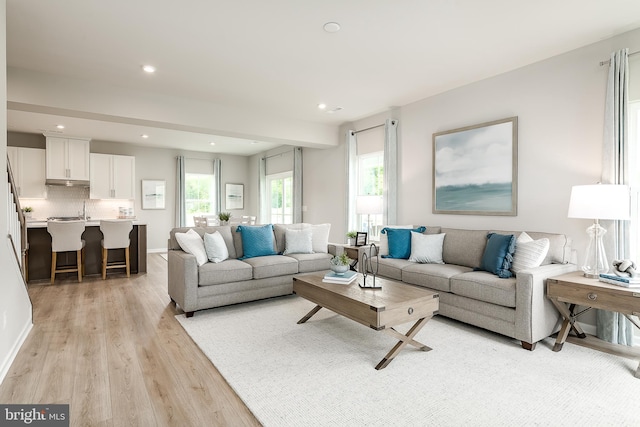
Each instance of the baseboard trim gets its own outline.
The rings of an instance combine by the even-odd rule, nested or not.
[[[33,320],[31,316],[30,316],[27,323],[18,337],[11,350],[11,351],[5,359],[0,367],[0,384],[2,384],[5,378],[9,371],[12,364],[17,356],[20,349],[24,343],[30,332],[33,327]]]

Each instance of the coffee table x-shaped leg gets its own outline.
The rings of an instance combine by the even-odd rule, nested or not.
[[[402,334],[392,327],[379,329],[398,339],[399,341],[376,366],[375,369],[379,370],[383,369],[390,364],[392,360],[396,357],[405,346],[409,344],[423,351],[429,351],[433,349],[413,339],[417,334],[433,316],[427,316],[416,321],[406,334]],[[304,323],[319,311],[323,306],[317,305],[296,323],[300,324]]]

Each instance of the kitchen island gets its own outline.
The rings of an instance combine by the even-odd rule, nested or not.
[[[29,282],[43,279],[50,280],[51,274],[51,237],[47,230],[47,221],[40,221],[36,220],[27,222],[27,238],[29,246],[28,253],[28,276]],[[85,241],[85,275],[101,275],[101,242],[103,238],[100,228],[100,220],[91,219],[86,221],[86,228],[82,236]],[[146,273],[147,263],[147,235],[146,224],[140,221],[133,220],[133,228],[130,234],[130,274]],[[76,256],[74,252],[58,253],[58,265],[69,265],[75,263]],[[122,251],[109,251],[109,262],[115,261],[124,262],[124,250]],[[68,275],[59,274],[55,278],[75,277],[76,273],[65,273]],[[121,269],[113,272],[125,271]]]

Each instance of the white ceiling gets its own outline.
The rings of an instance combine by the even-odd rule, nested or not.
[[[640,27],[640,0],[402,0],[231,0],[129,0],[87,1],[7,0],[7,66],[91,81],[108,86],[116,86],[245,110],[258,111],[294,120],[333,125],[356,120],[551,57]],[[94,139],[163,146],[198,147],[217,141],[210,151],[248,154],[263,151],[278,144],[216,137],[205,130],[194,132],[23,111],[9,110],[8,130],[39,133],[64,120],[67,126],[90,128]],[[323,24],[332,20],[341,24],[341,31],[334,33],[323,32]],[[321,112],[316,106],[320,101],[343,110],[333,113]],[[141,64],[154,64],[158,70],[152,77],[141,72]],[[159,130],[153,140],[141,141],[139,135],[150,130]]]

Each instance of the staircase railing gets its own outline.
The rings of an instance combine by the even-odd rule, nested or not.
[[[28,280],[28,273],[27,256],[28,246],[26,221],[20,206],[19,198],[8,157],[7,159],[8,189],[8,198],[7,202],[8,210],[8,236],[13,246],[15,255],[23,277],[25,284]]]

